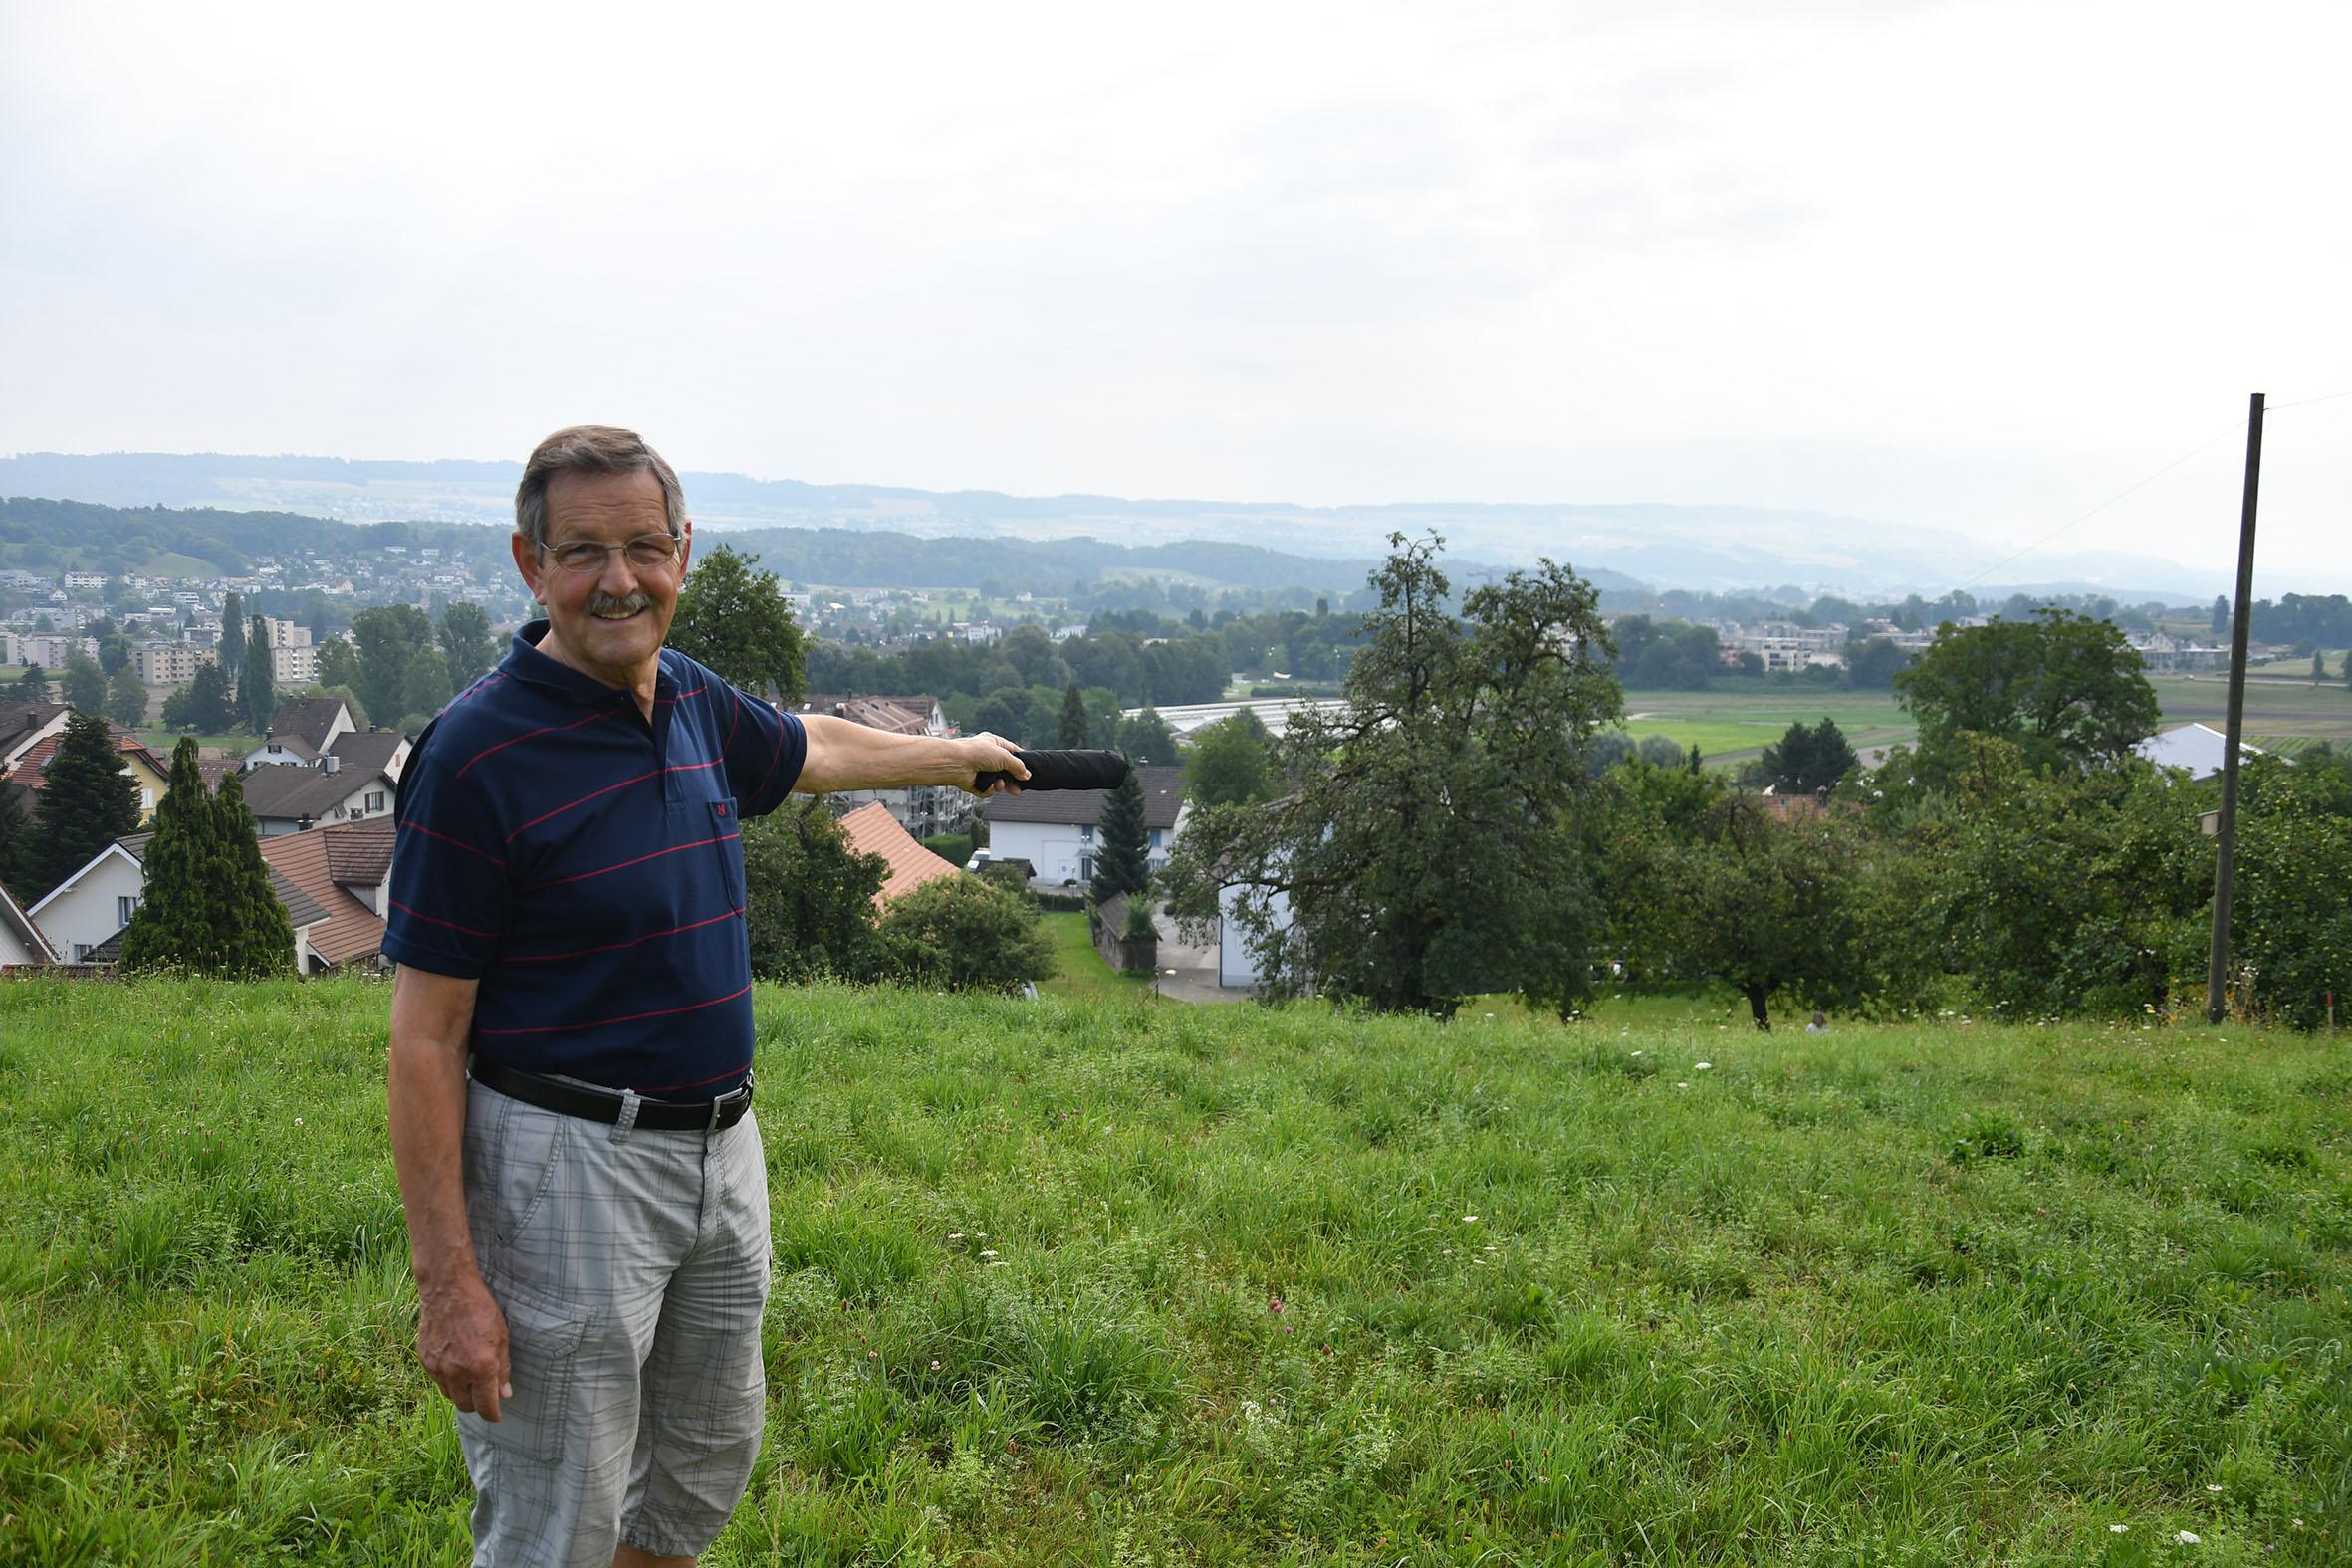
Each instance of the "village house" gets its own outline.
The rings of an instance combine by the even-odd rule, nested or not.
[[[962,790],[946,785],[916,785],[896,788],[843,791],[827,797],[834,809],[845,813],[869,803],[881,803],[902,828],[915,837],[927,837],[958,830],[970,819],[972,798]],[[941,736],[957,734],[939,702],[931,696],[869,697],[823,695],[806,698],[794,711],[803,716],[818,714],[837,717],[891,734]]]
[[[1101,812],[1111,790],[1043,791],[990,796],[976,808],[989,825],[989,859],[1026,859],[1039,878],[1050,883],[1077,883],[1092,879]],[[1166,866],[1180,832],[1183,812],[1182,768],[1145,766],[1134,770],[1143,794],[1149,863],[1154,872]]]
[[[891,903],[913,889],[933,881],[962,874],[961,869],[918,843],[894,818],[883,803],[874,800],[843,815],[838,822],[852,849],[859,853],[881,856],[889,866],[884,881],[872,899],[878,912],[885,912]]]

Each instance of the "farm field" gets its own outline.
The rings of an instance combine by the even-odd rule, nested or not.
[[[1709,1005],[1609,1005],[1576,1026],[1466,1013],[1452,1024],[1289,1010],[762,988],[756,1015],[777,1265],[766,1339],[771,1424],[754,1486],[708,1563],[2341,1563],[2352,1522],[2352,1077],[2340,1040],[2202,1028],[1892,1026],[1757,1036]],[[450,1416],[410,1359],[414,1298],[382,1122],[383,985],[355,980],[248,985],[18,981],[0,987],[0,1560],[15,1564],[459,1561],[468,1493]]]
[[[2298,678],[2250,671],[2244,699],[2244,734],[2248,741],[2267,745],[2280,740],[2328,740],[2340,749],[2352,742],[2352,694],[2339,677],[2315,686],[2308,681],[2307,662]],[[2226,721],[2228,688],[2226,674],[2195,677],[2165,676],[2152,678],[2167,725],[2198,720],[2220,730]],[[2338,668],[2337,660],[2329,660],[2330,671]]]

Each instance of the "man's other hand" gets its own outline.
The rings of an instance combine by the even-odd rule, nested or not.
[[[478,1277],[421,1295],[417,1348],[423,1368],[459,1411],[473,1413],[494,1424],[501,1419],[501,1400],[512,1397],[507,1325],[495,1300]]]
[[[975,794],[1020,793],[1019,782],[1029,778],[1029,770],[1015,754],[1014,744],[992,733],[985,732],[962,741],[966,753],[960,762],[969,764],[969,772],[960,786]],[[985,788],[978,787],[979,775],[993,772],[1008,776]]]

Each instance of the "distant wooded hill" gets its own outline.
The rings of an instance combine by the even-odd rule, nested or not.
[[[1211,587],[1350,593],[1363,587],[1374,560],[1294,556],[1242,544],[1201,541],[1129,547],[1082,537],[1057,540],[933,538],[883,530],[768,527],[705,531],[703,544],[728,543],[786,580],[839,587],[984,587],[1008,595],[1026,591],[1057,599],[1107,581],[1148,577],[1177,578]],[[506,530],[480,524],[409,522],[348,523],[291,513],[107,506],[75,501],[10,496],[0,500],[0,565],[186,576],[186,560],[203,562],[222,575],[244,574],[258,559],[316,557],[346,569],[382,560],[386,546],[439,549],[447,560],[500,569],[508,555]],[[1641,585],[1616,573],[1594,573],[1600,586],[1641,592]],[[1494,569],[1461,562],[1454,571],[1467,584]]]

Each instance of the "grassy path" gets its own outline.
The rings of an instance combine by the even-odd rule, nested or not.
[[[2342,1563],[2352,1527],[2352,1065],[2341,1042],[2254,1033],[1939,1025],[1762,1037],[1654,1004],[1570,1027],[1468,1015],[1450,1027],[1292,1010],[970,1001],[897,992],[761,991],[759,1060],[778,1258],[766,1339],[771,1427],[752,1492],[708,1563]],[[236,988],[8,982],[0,995],[0,1562],[445,1563],[461,1557],[467,1489],[448,1418],[409,1359],[413,1297],[381,1121],[382,986],[345,981]]]

